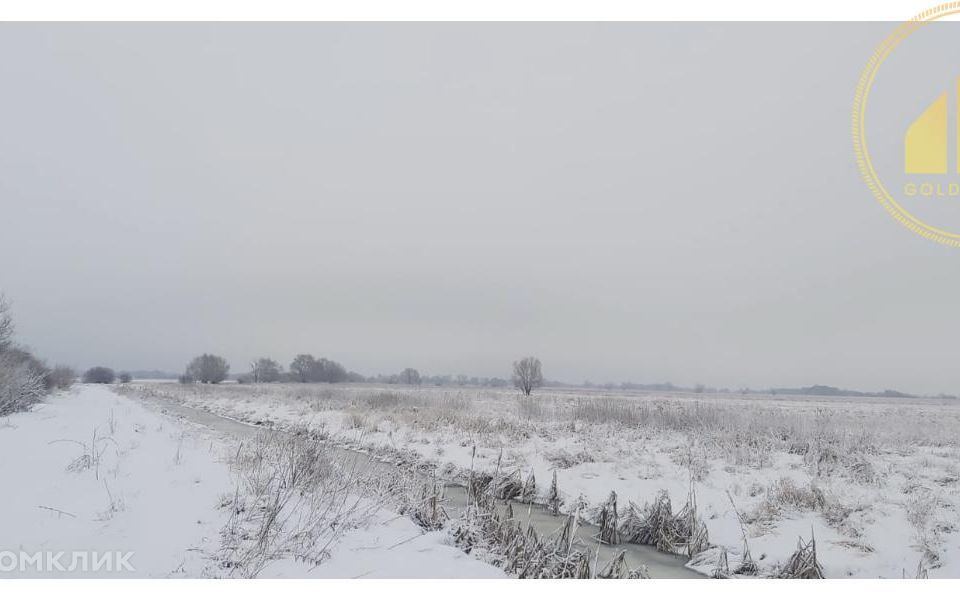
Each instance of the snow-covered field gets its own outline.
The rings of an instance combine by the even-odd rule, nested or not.
[[[774,575],[796,549],[798,540],[815,537],[819,560],[827,577],[960,577],[960,407],[955,401],[908,399],[779,398],[770,396],[630,394],[543,390],[528,399],[506,390],[495,390],[277,384],[207,386],[151,383],[131,386],[141,397],[161,399],[253,423],[327,431],[333,440],[420,465],[433,466],[452,477],[471,467],[492,472],[499,460],[502,469],[534,474],[540,496],[544,496],[555,470],[566,510],[579,507],[587,516],[615,490],[621,502],[648,503],[665,489],[678,509],[694,491],[698,512],[707,525],[711,547],[691,564],[701,572],[712,573],[724,549],[733,570],[743,556],[744,539],[762,575]]]
[[[248,496],[252,470],[239,466],[238,441],[211,430],[158,412],[104,386],[83,385],[53,396],[30,411],[0,418],[0,492],[0,577],[228,577],[238,572],[225,567],[232,505]],[[504,573],[467,555],[451,545],[445,532],[424,532],[410,520],[360,494],[354,496],[362,504],[352,517],[340,516],[344,528],[331,536],[321,557],[310,563],[282,550],[270,553],[259,577],[502,577]]]

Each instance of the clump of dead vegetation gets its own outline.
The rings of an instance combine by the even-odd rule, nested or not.
[[[646,567],[642,566],[638,568],[631,569],[626,562],[626,552],[622,550],[601,570],[597,573],[596,577],[600,579],[649,579],[649,574]]]
[[[812,482],[805,486],[796,484],[790,477],[782,477],[768,486],[764,493],[764,497],[750,516],[750,521],[765,523],[780,518],[784,511],[813,511],[822,512],[828,510],[828,497],[821,487]]]
[[[237,450],[234,461],[238,479],[236,491],[222,499],[221,507],[230,510],[229,520],[221,530],[221,546],[217,560],[225,576],[254,578],[272,561],[290,558],[314,565],[322,563],[329,555],[329,550],[344,533],[364,523],[379,507],[366,488],[362,470],[357,464],[332,454],[326,444],[318,439],[270,432],[242,445]]]
[[[575,453],[571,453],[562,448],[552,450],[548,450],[543,453],[544,458],[549,462],[553,468],[562,470],[574,467],[582,464],[591,463],[596,461],[593,455],[586,450],[582,450]]]
[[[692,557],[709,547],[709,537],[705,523],[698,517],[695,494],[691,489],[688,501],[679,512],[673,514],[671,501],[667,491],[660,491],[654,501],[641,508],[630,502],[618,529],[618,536],[628,542],[656,547],[660,551]]]
[[[627,565],[625,552],[621,551],[603,567],[599,567],[594,556],[592,565],[590,551],[577,537],[579,522],[578,510],[566,516],[558,530],[551,536],[544,537],[529,524],[525,527],[515,516],[511,499],[523,499],[530,496],[535,481],[532,472],[524,482],[518,470],[500,476],[499,471],[493,475],[471,472],[467,486],[468,504],[463,514],[452,522],[451,531],[455,544],[468,553],[475,554],[521,578],[556,579],[638,579],[650,577],[645,568],[632,569]],[[600,525],[597,541],[604,544],[620,543],[615,492],[610,497],[599,513]],[[554,473],[548,509],[558,515],[561,504]]]
[[[589,553],[578,548],[574,538],[575,520],[571,515],[558,534],[551,538],[543,538],[531,525],[524,529],[522,522],[513,519],[512,515],[498,511],[493,497],[483,497],[469,506],[464,516],[455,521],[452,531],[455,543],[466,552],[476,554],[495,565],[521,578],[554,579],[572,578],[585,579],[592,578]]]
[[[597,515],[597,523],[599,527],[599,531],[596,536],[597,542],[608,545],[615,545],[620,543],[619,518],[617,508],[617,492],[611,491],[608,499],[600,509]]]
[[[810,542],[804,542],[803,538],[798,538],[798,545],[797,549],[780,569],[778,577],[792,579],[824,579],[823,570],[817,558],[815,537],[811,534]]]
[[[936,513],[941,507],[941,503],[936,493],[929,489],[918,487],[910,491],[904,504],[907,519],[913,528],[915,541],[922,554],[921,565],[933,568],[940,567],[941,561],[942,527],[936,523]]]
[[[99,481],[101,475],[100,471],[105,451],[112,446],[115,457],[120,455],[120,446],[111,436],[98,436],[98,429],[94,429],[91,439],[88,443],[70,439],[57,439],[47,444],[70,443],[80,447],[81,453],[68,464],[66,470],[72,472],[81,472],[93,469],[95,476]]]
[[[551,579],[586,579],[594,577],[589,553],[576,539],[577,516],[568,516],[556,534],[550,537],[541,536],[530,524],[525,529],[522,523],[514,518],[512,505],[500,508],[493,488],[499,483],[483,478],[474,478],[468,486],[470,501],[463,515],[453,522],[452,533],[455,544],[468,553],[475,554],[510,573],[522,578]],[[609,567],[602,572],[610,576],[644,577],[625,570],[625,562]]]
[[[429,531],[438,530],[444,527],[449,517],[443,505],[444,493],[444,487],[442,483],[437,481],[432,481],[423,484],[418,497],[410,498],[410,490],[400,490],[401,503],[397,508],[398,513],[406,515],[422,528]]]
[[[575,549],[572,542],[579,522],[581,507],[574,507],[555,538],[551,540],[540,537],[532,527],[525,528],[513,518],[513,507],[509,504],[501,511],[496,504],[503,499],[515,499],[523,495],[520,473],[516,471],[502,476],[471,473],[467,488],[470,504],[462,518],[455,520],[453,530],[455,542],[467,552],[479,549],[494,563],[521,577],[590,577],[633,578],[648,577],[645,571],[628,569],[623,551],[603,568],[591,567],[588,549]],[[630,502],[621,516],[616,492],[611,492],[606,502],[589,513],[599,528],[594,538],[599,545],[615,545],[625,542],[652,546],[661,551],[691,557],[710,547],[707,529],[697,512],[695,493],[691,490],[688,502],[675,514],[667,491],[661,491],[653,502],[642,507]],[[563,503],[554,473],[545,506],[558,517]]]

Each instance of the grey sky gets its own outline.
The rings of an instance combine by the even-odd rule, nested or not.
[[[762,386],[825,383],[854,388],[960,392],[958,251],[917,238],[884,213],[858,177],[849,131],[852,96],[866,59],[893,24],[662,24],[596,24],[1,25],[0,34],[0,286],[13,301],[20,339],[54,362],[178,370],[201,351],[221,353],[237,368],[261,354],[287,362],[299,351],[331,357],[362,373],[394,372],[411,365],[424,372],[505,375],[517,355],[539,354],[547,378]]]

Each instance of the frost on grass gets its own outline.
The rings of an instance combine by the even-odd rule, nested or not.
[[[378,507],[366,487],[361,470],[331,453],[328,445],[317,439],[270,433],[240,445],[234,462],[239,476],[236,491],[223,499],[221,506],[231,513],[221,532],[220,566],[229,576],[256,577],[271,561],[289,559],[317,566],[330,556],[330,550],[344,533],[361,525]]]
[[[470,501],[464,514],[452,523],[452,533],[456,544],[468,553],[472,553],[521,578],[547,578],[552,579],[592,577],[589,556],[585,550],[579,549],[575,541],[575,516],[570,516],[555,537],[544,538],[530,525],[525,530],[522,523],[514,519],[512,506],[501,511],[488,481],[481,484],[468,486]]]
[[[641,508],[631,502],[618,529],[618,536],[631,543],[654,546],[661,551],[693,557],[702,552],[709,547],[709,536],[706,526],[698,516],[695,495],[691,490],[689,501],[679,512],[673,514],[670,496],[662,490],[653,501]],[[614,512],[616,503],[614,493],[606,507],[613,506]]]
[[[671,395],[638,393],[539,391],[532,398],[498,390],[339,385],[194,386],[154,385],[141,387],[143,394],[253,422],[268,422],[281,428],[301,421],[328,431],[331,440],[461,482],[469,469],[501,478],[495,488],[519,500],[543,504],[560,515],[577,511],[595,524],[612,490],[622,496],[616,507],[619,521],[631,517],[630,499],[639,503],[634,514],[657,516],[661,490],[675,503],[685,498],[692,482],[696,486],[700,519],[716,548],[709,551],[712,563],[699,559],[692,565],[708,575],[718,568],[723,547],[730,571],[755,568],[759,575],[774,576],[795,551],[797,538],[816,530],[818,560],[829,577],[897,577],[923,563],[933,577],[960,576],[960,535],[950,512],[960,509],[960,405],[953,401],[912,399],[831,399],[753,395]],[[744,532],[727,496],[733,493],[742,512]],[[741,534],[748,536],[752,553],[746,553]],[[664,527],[661,543],[666,547],[670,532]],[[527,486],[530,475],[542,480]]]

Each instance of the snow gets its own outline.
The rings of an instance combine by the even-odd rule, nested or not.
[[[198,550],[216,539],[221,522],[214,507],[218,493],[228,490],[231,483],[229,470],[211,455],[209,437],[197,431],[187,430],[100,386],[87,386],[59,395],[30,412],[8,417],[0,432],[0,490],[8,502],[0,517],[0,549],[32,553],[40,551],[131,551],[134,571],[90,572],[108,577],[165,577],[201,572],[206,563]],[[90,468],[66,470],[83,454],[95,449],[102,452],[99,463]],[[48,571],[34,576],[77,576],[77,572]],[[40,507],[49,507],[65,512],[61,514]]]
[[[223,577],[215,558],[226,513],[218,507],[222,496],[235,491],[237,478],[227,461],[237,442],[211,430],[159,413],[104,386],[84,385],[54,396],[30,412],[0,418],[0,492],[5,496],[0,518],[0,570],[0,577]],[[364,527],[347,532],[326,562],[314,568],[299,562],[283,561],[272,563],[260,577],[503,577],[502,571],[471,558],[448,544],[443,532],[424,533],[412,521],[382,509]],[[19,557],[41,555],[41,563],[60,551],[64,553],[58,567],[47,567]],[[92,570],[93,560],[109,555],[114,566]],[[126,566],[119,566],[119,554],[129,554]]]
[[[505,573],[466,554],[451,544],[449,534],[445,531],[424,532],[409,520],[387,512],[382,512],[370,527],[352,532],[343,538],[333,556],[310,572],[313,576],[328,578],[374,578],[385,579],[408,578],[506,578]],[[292,577],[287,569],[292,565],[289,561],[276,561],[264,571],[267,577]],[[300,567],[294,563],[295,570]]]
[[[322,429],[342,444],[450,470],[494,470],[499,459],[503,469],[535,474],[540,492],[544,494],[554,470],[568,508],[580,499],[595,507],[615,489],[622,503],[644,504],[666,489],[676,509],[684,504],[693,485],[699,512],[708,527],[711,543],[727,548],[731,565],[740,559],[745,531],[752,556],[766,575],[774,574],[796,549],[798,539],[816,538],[819,559],[828,578],[913,577],[922,560],[931,577],[960,577],[960,474],[960,412],[954,402],[939,400],[885,400],[716,396],[667,397],[642,393],[613,401],[652,410],[653,424],[659,411],[709,418],[711,412],[720,417],[718,430],[675,430],[570,419],[581,400],[608,402],[615,397],[607,394],[539,392],[531,402],[504,391],[476,390],[454,391],[389,387],[280,385],[212,387],[145,386],[143,393],[244,421]],[[840,435],[838,460],[826,462],[753,437],[769,429],[799,434],[814,446],[821,435]],[[697,570],[710,574],[714,563],[700,562]],[[737,511],[747,519],[742,530]]]

